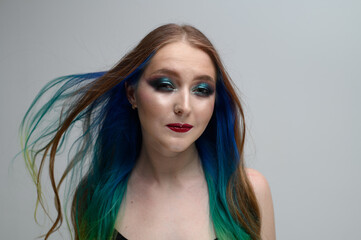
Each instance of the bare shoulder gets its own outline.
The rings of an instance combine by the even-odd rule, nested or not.
[[[252,186],[257,197],[257,198],[263,196],[270,194],[270,187],[268,182],[266,178],[258,171],[254,169],[248,168],[246,170],[247,176]]]
[[[261,235],[263,240],[272,240],[276,239],[275,234],[275,230],[274,213],[272,197],[270,188],[269,184],[267,180],[261,173],[256,170],[248,168],[246,171],[249,180],[252,186],[256,196],[260,210],[261,216]]]

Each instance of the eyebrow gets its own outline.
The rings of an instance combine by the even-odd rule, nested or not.
[[[176,71],[169,69],[165,68],[161,68],[151,73],[150,75],[159,74],[164,74],[178,78],[180,77],[179,73]],[[212,82],[214,83],[216,81],[211,76],[207,75],[198,75],[200,76],[196,76],[195,80],[200,80]]]

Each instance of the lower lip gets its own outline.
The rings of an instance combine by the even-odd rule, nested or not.
[[[183,133],[185,132],[189,132],[187,131],[191,130],[192,127],[185,127],[171,126],[167,126],[169,129],[175,132]]]

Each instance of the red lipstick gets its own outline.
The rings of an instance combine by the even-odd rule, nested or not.
[[[182,133],[187,132],[194,126],[188,124],[172,123],[173,124],[168,124],[167,127],[173,131]]]

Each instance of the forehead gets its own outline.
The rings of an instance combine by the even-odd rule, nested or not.
[[[214,79],[216,78],[216,71],[213,63],[211,59],[208,54],[201,50],[192,46],[189,43],[182,41],[171,43],[166,45],[157,51],[155,55],[152,58],[148,66],[145,71],[145,74],[149,74],[160,69],[167,69],[181,73],[187,74],[200,75],[208,75]]]

